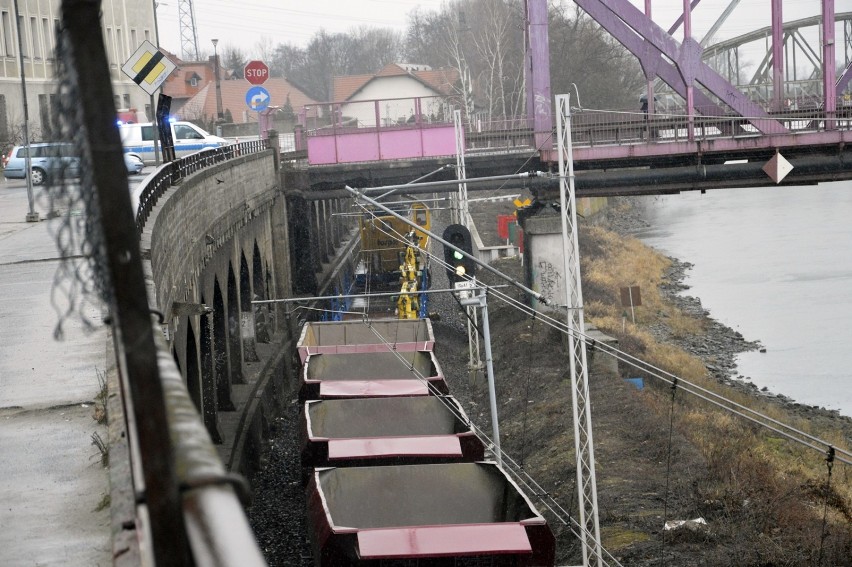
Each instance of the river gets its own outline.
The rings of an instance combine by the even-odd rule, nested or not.
[[[693,264],[684,283],[691,287],[686,293],[699,298],[712,317],[741,333],[748,340],[759,341],[767,351],[743,353],[737,357],[738,372],[756,385],[801,403],[837,410],[852,417],[852,180],[811,186],[774,187],[686,192],[682,194],[641,198],[650,226],[634,235],[668,255]]]

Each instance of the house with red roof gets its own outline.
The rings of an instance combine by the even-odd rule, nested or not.
[[[182,60],[170,52],[168,56],[178,67],[163,84],[163,93],[172,97],[171,115],[179,119],[195,122],[206,126],[215,122],[218,111],[217,106],[214,57],[210,57],[208,61],[193,62]],[[257,112],[249,109],[245,101],[246,92],[253,86],[247,80],[233,78],[231,71],[220,67],[220,87],[223,113],[227,122],[236,124],[257,123]],[[302,91],[284,78],[271,77],[262,85],[270,94],[270,107],[285,107],[288,103],[294,114],[304,105],[317,103]]]
[[[258,122],[257,112],[249,109],[245,99],[247,91],[254,86],[244,79],[220,80],[222,110],[227,122],[239,124]],[[217,115],[216,81],[210,81],[193,96],[183,104],[177,113],[171,113],[185,120],[205,122],[214,122]],[[280,77],[271,77],[261,86],[270,93],[269,106],[284,108],[288,103],[294,114],[305,105],[317,103],[302,91],[284,78]]]
[[[452,68],[432,69],[428,66],[402,63],[390,63],[375,74],[354,75],[333,77],[333,101],[341,104],[340,111],[343,118],[358,122],[358,126],[367,127],[378,125],[383,126],[416,121],[418,112],[422,121],[444,121],[448,119],[448,98],[457,94],[458,71]]]

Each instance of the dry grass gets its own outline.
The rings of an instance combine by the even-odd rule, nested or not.
[[[827,468],[824,456],[693,397],[682,394],[675,397],[675,426],[706,457],[712,480],[695,487],[696,496],[702,500],[702,513],[724,520],[729,536],[736,542],[732,553],[740,564],[817,565],[852,565],[852,476],[848,467],[832,476],[831,486],[827,485]],[[619,340],[620,348],[647,363],[768,416],[841,447],[849,448],[848,434],[839,421],[797,415],[788,408],[721,384],[707,374],[703,361],[670,344],[657,342],[648,327],[664,325],[672,337],[700,336],[705,328],[702,320],[680,312],[658,292],[671,261],[635,239],[621,237],[600,227],[586,228],[581,237],[585,249],[581,252],[584,296],[588,321]],[[646,399],[648,406],[664,418],[671,408],[671,391],[664,382],[649,378]],[[629,311],[620,305],[619,287],[640,285],[643,305],[635,310],[635,325]],[[822,530],[822,513],[826,514],[828,529]],[[633,368],[630,375],[651,375]]]

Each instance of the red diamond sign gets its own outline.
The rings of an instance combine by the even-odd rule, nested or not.
[[[244,78],[254,85],[262,85],[269,77],[269,67],[262,61],[258,60],[254,60],[247,63],[244,68]]]

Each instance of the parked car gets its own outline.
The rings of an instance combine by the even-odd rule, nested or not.
[[[144,164],[141,159],[134,156],[128,154],[124,154],[124,160],[128,175],[136,175],[141,173],[144,168]]]
[[[31,177],[33,185],[41,185],[52,175],[62,174],[72,177],[79,177],[80,161],[71,143],[36,143],[29,146],[16,146],[11,150],[3,171],[4,177],[8,179],[26,179],[26,158],[29,151],[31,163]]]
[[[80,174],[80,159],[71,143],[36,143],[30,145],[31,165],[32,174],[31,178],[34,185],[42,185],[51,176],[61,174],[66,177],[77,178]],[[4,177],[8,179],[25,179],[27,146],[15,146],[4,158]],[[132,155],[124,154],[124,163],[128,175],[140,174],[144,167],[142,160]]]

